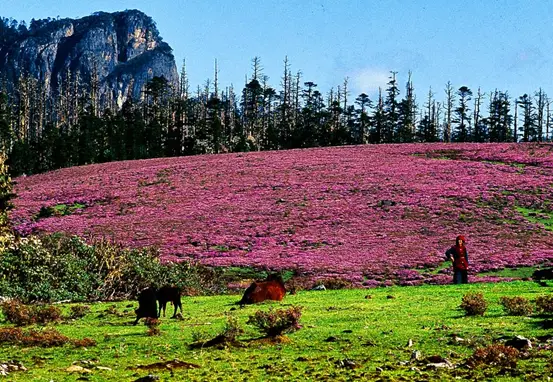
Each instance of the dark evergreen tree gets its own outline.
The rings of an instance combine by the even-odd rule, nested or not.
[[[386,98],[384,104],[384,112],[385,120],[382,132],[382,138],[385,143],[390,143],[398,141],[398,137],[396,133],[399,120],[399,101],[398,103],[399,90],[396,78],[397,72],[392,71],[388,85]]]
[[[459,142],[466,142],[470,140],[470,135],[469,131],[471,118],[469,113],[470,109],[469,106],[469,102],[472,97],[472,92],[467,86],[463,86],[458,89],[457,94],[459,98],[459,106],[455,110],[455,118],[453,121],[457,124],[454,135],[454,139]]]
[[[522,111],[522,123],[519,129],[520,132],[522,132],[522,142],[537,141],[538,139],[538,134],[537,121],[536,110],[531,98],[526,93],[518,98],[518,105]]]

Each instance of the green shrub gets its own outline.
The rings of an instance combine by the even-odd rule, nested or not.
[[[553,296],[540,296],[536,298],[535,302],[537,311],[542,314],[552,314],[553,312]]]
[[[464,310],[467,316],[479,315],[483,315],[487,309],[488,305],[487,301],[484,298],[482,293],[475,293],[471,292],[464,295],[462,299],[462,304],[461,302],[460,308]]]
[[[281,309],[275,310],[272,308],[267,311],[257,311],[254,315],[249,317],[247,323],[256,327],[268,337],[275,337],[280,335],[298,330],[302,327],[299,323],[301,316],[302,307],[298,306],[294,306],[287,309]]]
[[[99,241],[90,246],[79,237],[60,234],[52,234],[39,238],[34,236],[23,238],[16,245],[0,254],[0,295],[16,298],[25,302],[36,301],[57,301],[61,300],[84,301],[127,299],[136,296],[139,291],[149,286],[176,285],[189,295],[210,294],[223,293],[226,289],[222,276],[222,271],[202,265],[188,262],[172,263],[160,263],[158,251],[152,248],[138,249],[127,249],[105,240]]]
[[[527,316],[531,314],[533,310],[533,308],[529,300],[523,297],[515,296],[517,297],[508,297],[504,296],[500,298],[500,302],[503,308],[507,315],[520,316]]]

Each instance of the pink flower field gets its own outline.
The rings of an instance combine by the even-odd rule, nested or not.
[[[530,221],[516,208],[525,207],[540,219],[550,219],[553,208],[553,144],[472,144],[425,144],[371,145],[283,151],[212,155],[120,162],[70,168],[17,179],[15,206],[12,217],[21,233],[62,231],[92,239],[104,237],[131,247],[156,246],[166,260],[193,259],[216,266],[250,266],[274,269],[291,269],[313,278],[339,277],[364,286],[399,284],[445,283],[450,281],[449,267],[436,272],[443,264],[445,251],[459,234],[466,235],[471,265],[470,276],[473,281],[483,272],[550,262],[553,258],[553,232],[534,219]],[[86,205],[69,215],[36,218],[41,208],[77,203]]]

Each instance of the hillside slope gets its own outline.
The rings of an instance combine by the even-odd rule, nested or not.
[[[63,231],[92,238],[107,237],[128,246],[158,246],[165,259],[193,258],[209,264],[266,267],[274,269],[292,269],[315,278],[340,277],[362,285],[441,283],[449,282],[448,267],[441,270],[444,252],[459,233],[467,237],[472,274],[511,267],[539,264],[553,259],[553,233],[551,229],[553,202],[553,146],[548,144],[403,144],[399,145],[379,145],[170,158],[112,163],[71,168],[18,179],[16,207],[12,215],[20,231]]]

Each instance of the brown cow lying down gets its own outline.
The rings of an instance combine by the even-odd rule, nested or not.
[[[266,300],[270,300],[281,301],[285,295],[286,291],[281,275],[277,274],[270,274],[265,281],[257,281],[252,283],[246,290],[241,300],[237,303],[242,307],[247,304],[252,304],[262,302]]]
[[[159,302],[159,312],[158,316],[161,316],[162,309],[164,318],[166,314],[166,308],[167,302],[171,302],[174,307],[174,313],[172,318],[175,318],[179,307],[182,315],[181,291],[180,288],[173,286],[165,286],[158,289],[157,294],[157,299]]]

